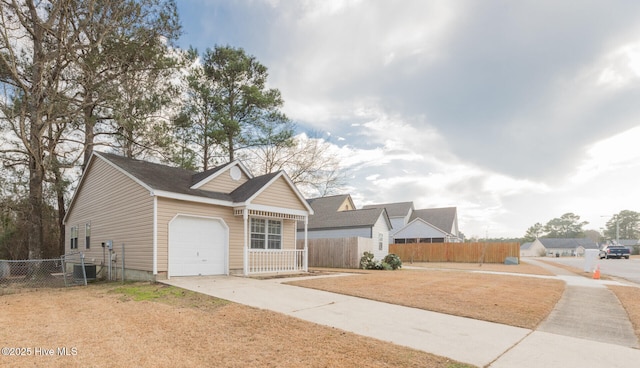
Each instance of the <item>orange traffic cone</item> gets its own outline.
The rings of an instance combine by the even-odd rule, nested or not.
[[[600,268],[598,264],[596,268],[594,271],[593,275],[593,279],[599,280],[600,278]]]

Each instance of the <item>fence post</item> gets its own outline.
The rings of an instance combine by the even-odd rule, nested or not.
[[[65,286],[66,287],[68,286],[67,282],[66,273],[66,268],[65,255],[61,256],[61,269]]]
[[[87,280],[85,266],[84,261],[84,257],[85,259],[84,253],[81,253],[81,265],[83,276],[84,281],[84,285],[87,286]]]
[[[122,279],[122,283],[126,282],[125,281],[125,245],[126,244],[122,243],[122,276],[121,274]]]

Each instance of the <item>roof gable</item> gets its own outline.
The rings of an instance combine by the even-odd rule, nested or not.
[[[304,198],[295,190],[295,186],[289,185],[284,175],[280,175],[270,180],[268,185],[264,186],[257,195],[251,197],[251,205],[264,205],[276,207],[286,207],[292,209],[305,210],[309,210],[310,207]]]
[[[282,182],[288,187],[290,193],[294,195],[297,200],[294,206],[298,205],[311,214],[315,213],[312,208],[308,203],[295,185],[284,171],[279,171],[279,172],[267,174],[251,179],[236,189],[231,194],[235,202],[248,204],[251,203],[277,183]],[[279,206],[285,207],[285,202],[278,202],[276,206],[281,205]],[[289,205],[293,204],[293,202],[289,201]]]
[[[215,182],[222,178],[225,174],[229,175],[229,179],[238,182],[233,189],[234,189],[253,177],[249,171],[242,162],[236,160],[227,164],[216,167],[203,172],[192,175],[192,189],[205,189],[209,188],[209,190],[216,188]],[[227,185],[222,185],[222,187],[229,187],[228,183]],[[231,192],[232,190],[227,191]]]
[[[414,208],[413,202],[398,202],[396,203],[377,204],[367,205],[363,206],[363,209],[378,208],[385,208],[390,218],[397,217],[404,217],[411,213]]]
[[[315,214],[333,214],[337,212],[351,210],[356,210],[351,197],[348,193],[343,195],[338,195],[322,197],[307,199],[307,201],[313,209]]]
[[[440,229],[420,218],[416,218],[394,234],[394,238],[428,238],[441,237],[445,238],[448,234],[445,230]]]
[[[445,208],[438,208],[414,210],[410,218],[410,222],[418,218],[419,218],[441,230],[449,234],[456,235],[457,237],[457,207],[447,207]]]

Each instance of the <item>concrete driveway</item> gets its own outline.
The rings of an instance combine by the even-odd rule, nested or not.
[[[260,280],[230,276],[224,277],[173,277],[165,283],[246,305],[278,312],[301,319],[389,342],[484,367],[529,334],[530,330],[416,309],[311,289],[282,284],[296,279],[278,279]]]
[[[228,276],[207,277],[174,277],[164,283],[254,307],[274,311],[304,320],[424,351],[481,367],[621,367],[635,367],[640,360],[640,350],[621,346],[504,325],[432,312],[338,294],[283,284],[296,279],[271,279],[265,280]]]

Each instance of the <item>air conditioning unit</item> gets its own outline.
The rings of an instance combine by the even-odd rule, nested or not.
[[[95,280],[96,278],[96,265],[94,264],[85,264],[84,267],[87,280]],[[73,271],[73,275],[74,279],[81,279],[84,277],[82,269],[82,265],[78,264],[74,264]]]

